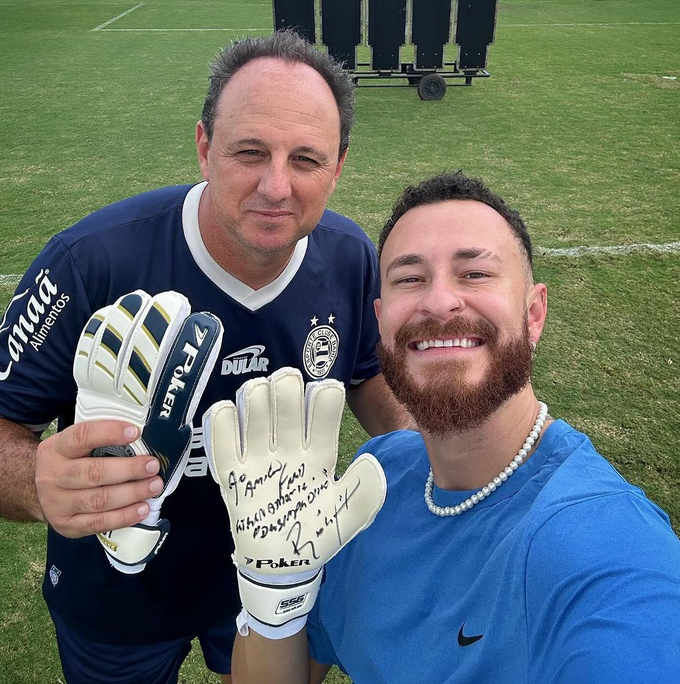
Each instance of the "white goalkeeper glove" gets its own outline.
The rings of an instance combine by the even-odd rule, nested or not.
[[[386,480],[381,466],[371,454],[364,454],[352,463],[340,481],[335,479],[338,438],[345,397],[344,385],[334,380],[309,383],[306,393],[300,371],[284,367],[269,377],[247,381],[236,394],[237,407],[230,400],[215,403],[203,417],[204,441],[212,474],[219,485],[229,513],[231,531],[235,544],[234,561],[237,567],[239,588],[244,610],[237,622],[241,633],[246,635],[248,626],[269,638],[284,638],[300,630],[315,602],[325,563],[361,531],[371,524],[384,502],[386,494]]]
[[[223,329],[220,321],[210,313],[191,313],[190,304],[184,296],[171,290],[152,297],[142,290],[136,290],[92,315],[80,336],[74,363],[74,377],[78,386],[75,423],[109,418],[135,424],[141,431],[140,437],[131,444],[105,447],[93,451],[92,456],[127,456],[150,454],[159,460],[164,487],[156,497],[148,499],[149,514],[142,522],[132,527],[96,534],[112,565],[126,574],[139,573],[159,549],[170,528],[169,521],[159,518],[163,500],[177,487],[187,462],[192,434],[192,419],[220,349]]]

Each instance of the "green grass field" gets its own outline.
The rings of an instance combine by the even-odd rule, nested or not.
[[[374,239],[393,201],[405,185],[442,170],[463,170],[483,178],[526,217],[537,249],[537,277],[549,286],[549,317],[537,358],[534,385],[552,413],[587,431],[600,451],[667,511],[680,531],[680,424],[680,296],[680,4],[674,0],[500,0],[495,44],[489,50],[490,79],[451,89],[440,102],[420,102],[414,88],[360,88],[357,95],[357,123],[345,172],[329,206],[358,220]],[[0,0],[0,306],[9,302],[17,278],[50,237],[84,215],[112,201],[159,186],[200,180],[192,138],[207,86],[207,62],[229,38],[266,32],[272,27],[271,0],[148,0],[144,3],[89,0]],[[42,525],[0,522],[0,684],[64,683],[48,616],[40,595],[45,530]],[[219,681],[205,671],[198,646],[182,670],[182,682],[195,684]],[[341,448],[343,464],[364,438],[355,421],[345,419]],[[347,680],[336,672],[328,679],[336,684]]]

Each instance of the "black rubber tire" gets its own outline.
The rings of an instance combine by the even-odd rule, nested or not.
[[[445,95],[447,86],[444,78],[437,74],[427,74],[420,79],[417,88],[419,97],[423,100],[430,101],[442,99]]]

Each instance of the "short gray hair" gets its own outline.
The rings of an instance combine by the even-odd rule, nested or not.
[[[231,42],[212,61],[208,92],[205,100],[201,117],[208,139],[212,139],[217,103],[222,90],[238,70],[251,61],[259,58],[268,57],[278,58],[287,62],[306,64],[319,73],[329,86],[334,96],[338,108],[340,120],[340,138],[339,157],[348,148],[350,132],[354,122],[354,84],[351,78],[343,69],[341,64],[328,55],[318,50],[291,28],[263,37],[247,38]]]

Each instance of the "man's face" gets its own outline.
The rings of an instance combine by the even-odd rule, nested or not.
[[[279,255],[291,250],[297,241],[312,231],[320,218],[339,177],[344,159],[338,160],[340,137],[339,112],[331,90],[322,77],[311,67],[301,64],[289,64],[276,58],[259,58],[245,65],[233,77],[220,95],[210,144],[201,122],[197,126],[196,144],[203,178],[209,181],[207,200],[210,220],[204,228],[216,232],[215,239],[228,249],[234,245],[242,254]]]
[[[380,357],[386,379],[398,399],[407,406],[421,429],[440,435],[470,429],[479,425],[505,401],[527,385],[531,367],[531,341],[540,338],[546,311],[546,286],[531,284],[520,244],[503,218],[486,204],[468,200],[454,200],[418,207],[408,212],[398,221],[385,244],[381,259],[382,298],[375,303],[381,334]]]

